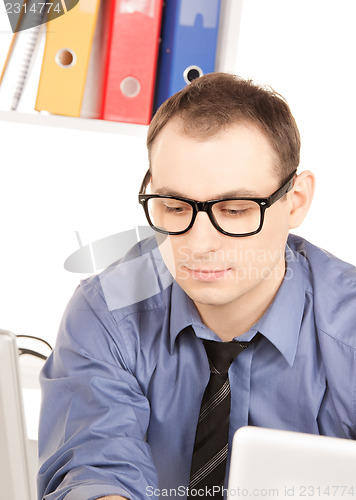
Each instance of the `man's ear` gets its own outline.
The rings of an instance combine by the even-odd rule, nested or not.
[[[299,227],[303,221],[309,210],[313,198],[315,187],[315,177],[313,173],[309,171],[304,171],[296,177],[292,191],[288,195],[288,202],[290,206],[290,224],[289,228],[292,229]]]

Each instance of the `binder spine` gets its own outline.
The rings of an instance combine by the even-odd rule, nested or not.
[[[161,44],[159,56],[158,77],[155,99],[155,110],[169,97],[198,77],[215,70],[215,63],[219,24],[221,0],[171,0],[166,2],[163,14]]]
[[[148,124],[152,116],[153,99],[157,64],[163,0],[148,0],[144,1],[130,0],[113,0],[111,9],[108,46],[101,111],[101,119],[142,124]]]

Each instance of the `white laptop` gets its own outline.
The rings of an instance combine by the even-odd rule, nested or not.
[[[241,427],[234,435],[227,498],[231,500],[243,497],[249,497],[255,499],[275,498],[304,499],[310,498],[319,499],[333,499],[352,500],[356,499],[356,442],[351,440],[255,427]]]
[[[29,444],[27,439],[20,382],[18,357],[18,353],[15,334],[0,329],[0,498],[5,500],[35,500],[35,487],[33,473],[31,474],[29,465]]]

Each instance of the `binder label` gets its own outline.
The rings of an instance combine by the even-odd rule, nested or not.
[[[183,26],[195,26],[197,16],[200,15],[203,20],[203,24],[202,24],[204,28],[214,28],[218,25],[219,13],[220,0],[212,0],[208,1],[204,0],[182,0],[181,5],[180,15],[180,19],[179,23]]]
[[[126,14],[141,13],[147,16],[153,18],[155,13],[155,8],[156,0],[122,0],[120,4],[120,14]]]

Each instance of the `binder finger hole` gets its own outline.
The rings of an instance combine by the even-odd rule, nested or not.
[[[73,66],[76,62],[76,56],[74,52],[72,50],[68,49],[62,49],[57,52],[56,57],[56,62],[59,66],[67,68]]]
[[[202,69],[200,67],[196,66],[193,65],[186,68],[183,74],[184,79],[187,84],[191,83],[191,82],[197,78],[198,78],[204,74]]]
[[[140,93],[141,88],[139,81],[136,78],[132,77],[127,77],[122,80],[120,85],[120,89],[124,96],[132,98],[135,97]]]

